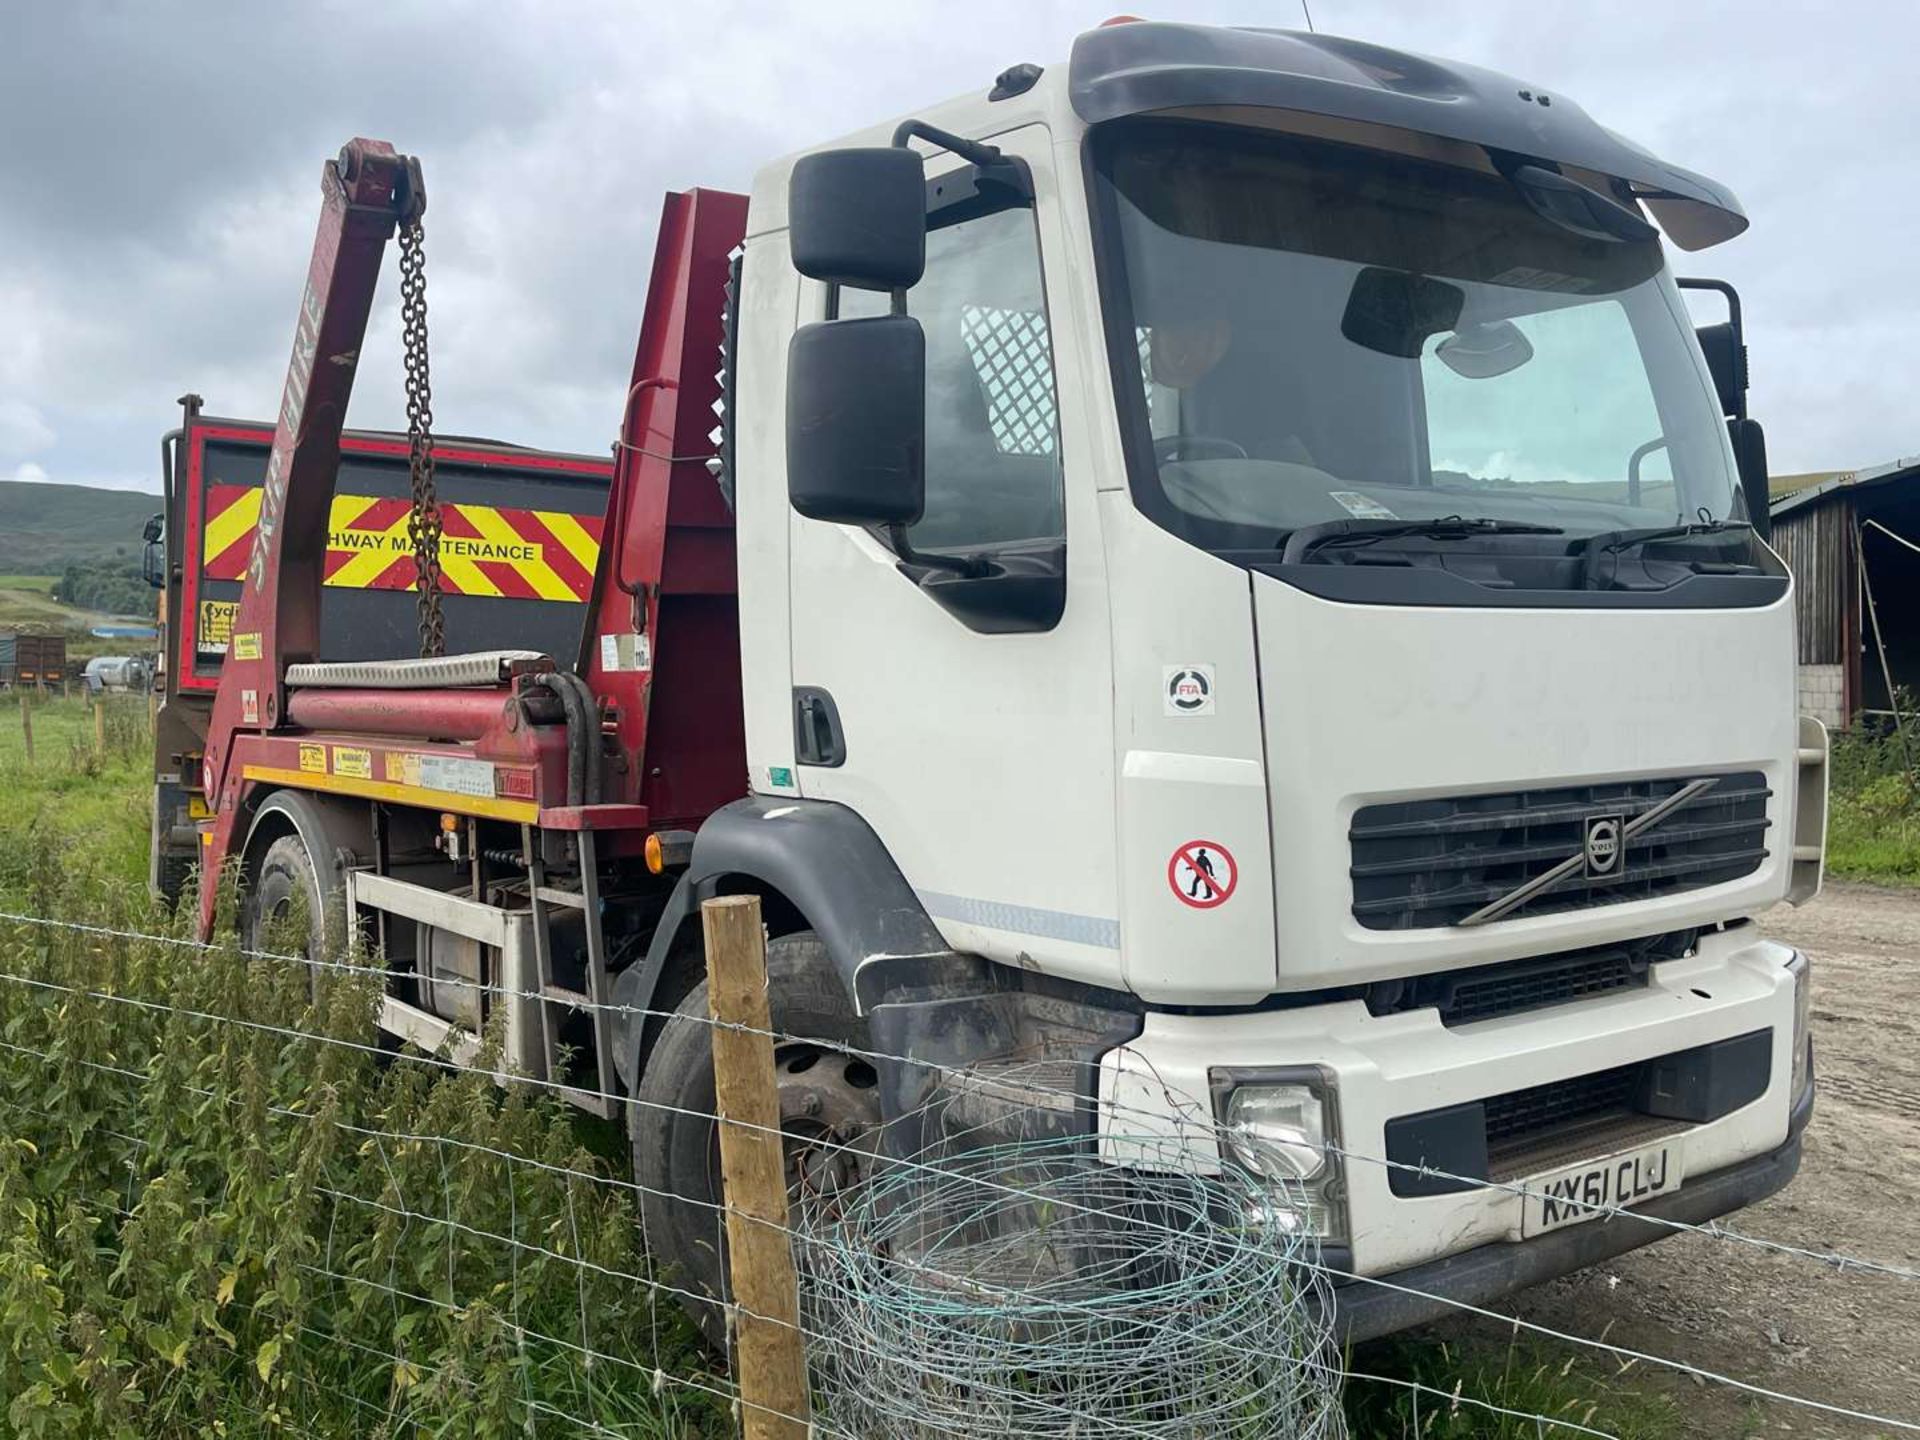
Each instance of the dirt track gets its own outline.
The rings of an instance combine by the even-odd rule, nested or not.
[[[1727,1221],[1748,1235],[1920,1270],[1920,892],[1836,885],[1799,912],[1782,907],[1766,918],[1765,929],[1813,957],[1816,1105],[1799,1176],[1783,1193]],[[1677,1359],[1765,1388],[1920,1424],[1920,1281],[1846,1271],[1726,1241],[1682,1235],[1526,1294],[1500,1308],[1559,1330]],[[1853,1437],[1902,1433],[1671,1376],[1653,1382],[1684,1400],[1690,1434],[1715,1437],[1770,1434]],[[1505,1334],[1486,1322],[1448,1322],[1439,1333]]]

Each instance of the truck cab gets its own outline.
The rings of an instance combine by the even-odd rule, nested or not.
[[[1332,37],[1128,23],[1082,35],[1067,66],[1011,69],[995,87],[768,167],[755,181],[742,260],[733,422],[748,764],[756,794],[845,807],[869,826],[948,946],[998,967],[1099,991],[1138,1028],[1097,1055],[1098,1095],[1137,1114],[1188,1096],[1308,1191],[1307,1222],[1362,1275],[1402,1271],[1489,1246],[1472,1283],[1489,1294],[1596,1252],[1510,1182],[1628,1156],[1676,1214],[1716,1214],[1786,1183],[1810,1101],[1803,957],[1760,934],[1753,917],[1818,885],[1825,737],[1795,714],[1790,576],[1764,542],[1764,473],[1737,389],[1708,365],[1654,224],[1689,251],[1737,235],[1747,222],[1729,193],[1604,132],[1566,97],[1517,80]],[[1373,1329],[1408,1322],[1415,1300],[1372,1292]],[[924,195],[924,241],[906,213]]]

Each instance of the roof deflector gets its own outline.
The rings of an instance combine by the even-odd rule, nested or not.
[[[1196,107],[1241,106],[1286,109],[1406,129],[1602,174],[1622,182],[1644,203],[1673,243],[1687,251],[1703,249],[1742,233],[1749,223],[1733,193],[1704,177],[1665,162],[1592,120],[1579,106],[1558,94],[1495,72],[1332,36],[1283,31],[1144,22],[1100,28],[1077,37],[1070,62],[1070,97],[1076,113],[1090,125],[1130,115]]]

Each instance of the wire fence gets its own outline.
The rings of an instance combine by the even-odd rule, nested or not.
[[[472,1068],[382,1039],[373,1022],[390,974],[358,953],[326,960],[197,943],[130,909],[125,922],[81,924],[23,910],[0,912],[0,1389],[0,1434],[732,1435],[756,1413],[737,1385],[730,1344],[741,1310],[715,1291],[726,1249],[725,1207],[712,1192],[630,1169],[623,1129],[584,1119],[562,1101],[563,1079],[504,1073],[497,1022]],[[848,1133],[782,1113],[812,1404],[802,1433],[860,1440],[987,1435],[1340,1437],[1349,1433],[1343,1400],[1358,1388],[1397,1392],[1410,1436],[1441,1418],[1479,1413],[1514,1435],[1616,1435],[1605,1412],[1532,1405],[1384,1371],[1338,1340],[1341,1297],[1376,1289],[1442,1305],[1620,1368],[1662,1371],[1832,1421],[1920,1434],[1920,1420],[1791,1393],[1640,1346],[1615,1343],[1428,1293],[1394,1275],[1348,1274],[1311,1235],[1309,1197],[1255,1164],[1210,1097],[1163,1093],[1143,1108],[1089,1086],[1082,1068],[1040,1061],[954,1072],[827,1037],[768,1032],[777,1056],[929,1072],[929,1098],[905,1129]],[[1894,1258],[1840,1253],[1556,1194],[1600,1223],[1679,1233],[1811,1271],[1909,1285],[1920,1273]],[[1317,1147],[1350,1173],[1376,1166],[1535,1198],[1534,1186],[1398,1163],[1358,1142]],[[667,1112],[711,1134],[717,1107],[621,1095],[622,1116]],[[664,1028],[721,1024],[699,1013],[604,1007]],[[538,997],[451,976],[492,1005]]]

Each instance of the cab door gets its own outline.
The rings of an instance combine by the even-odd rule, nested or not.
[[[928,156],[929,229],[924,277],[905,296],[926,340],[926,505],[901,552],[881,529],[823,523],[790,514],[790,591],[797,788],[803,795],[847,804],[873,827],[954,947],[1114,983],[1118,961],[1110,647],[1105,578],[1092,485],[1075,470],[1086,419],[1062,398],[1080,395],[1093,354],[1069,338],[1090,330],[1067,313],[1066,285],[1047,286],[1048,267],[1065,254],[1045,129],[1034,125],[992,141],[1029,164],[1033,199],[973,185],[974,171],[946,154]],[[809,284],[801,319],[844,319],[886,313],[887,294]]]

